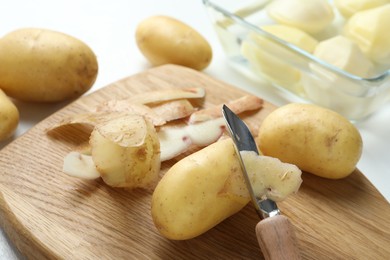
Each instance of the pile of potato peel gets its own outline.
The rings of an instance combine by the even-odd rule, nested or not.
[[[92,130],[87,150],[84,146],[80,156],[76,156],[75,151],[66,156],[64,162],[64,172],[70,175],[87,179],[102,177],[107,184],[114,187],[139,188],[153,188],[158,177],[159,163],[173,158],[185,152],[192,146],[204,147],[218,140],[224,133],[224,123],[219,106],[202,110],[193,106],[189,100],[204,99],[206,92],[201,88],[188,88],[186,89],[172,89],[148,92],[120,100],[110,100],[98,106],[92,111],[73,115],[62,120],[47,130],[49,134],[57,129],[71,125],[78,124],[90,126]],[[262,105],[263,101],[259,98],[252,96],[245,96],[229,103],[233,110],[239,112],[259,109]],[[139,174],[151,180],[147,182],[142,181],[140,176],[136,182],[130,175]],[[86,160],[95,162],[94,170],[85,168],[88,164]],[[148,165],[156,165],[156,167],[151,167],[146,171],[141,169],[144,163]],[[124,176],[120,177],[120,172],[130,165],[134,166],[125,170]],[[145,162],[145,156],[153,159],[151,161]],[[151,179],[149,174],[156,177]],[[187,120],[189,124],[182,124]],[[119,159],[122,162],[114,162]]]

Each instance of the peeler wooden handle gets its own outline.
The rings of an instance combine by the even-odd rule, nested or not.
[[[266,218],[260,221],[256,226],[256,233],[259,245],[266,260],[290,260],[301,259],[296,236],[294,230],[294,228],[288,218],[282,215],[277,215],[272,217]]]

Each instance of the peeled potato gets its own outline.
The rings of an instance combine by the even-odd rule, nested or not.
[[[244,57],[248,60],[253,70],[272,82],[275,82],[283,86],[287,86],[291,87],[298,83],[301,77],[299,70],[288,64],[283,60],[279,57],[275,55],[264,50],[261,45],[259,45],[251,41],[243,41],[241,48],[241,52]],[[284,73],[280,73],[281,70]]]
[[[351,122],[334,111],[314,105],[307,104],[292,103],[281,107],[270,113],[265,119],[259,129],[258,141],[261,152],[266,155],[278,158],[282,161],[297,165],[302,170],[325,178],[336,179],[344,178],[353,172],[360,158],[362,151],[362,139],[358,130]]]
[[[300,71],[287,61],[298,63],[302,62],[302,60],[297,54],[278,43],[266,37],[259,34],[250,34],[248,40],[243,41],[241,48],[241,52],[248,60],[255,71],[274,82],[290,89],[294,89],[294,86],[300,81],[301,77]],[[265,31],[287,42],[292,44],[301,49],[311,53],[317,45],[318,41],[302,30],[290,26],[282,25],[268,25],[260,27]]]
[[[318,43],[318,41],[310,35],[304,31],[297,28],[285,25],[280,25],[274,24],[276,25],[269,25],[263,26],[260,28],[267,32],[274,35],[279,38],[300,48],[301,49],[311,53],[313,52],[315,48]]]
[[[298,69],[294,68],[294,66],[285,61],[289,61],[297,63],[302,62],[302,59],[294,52],[280,44],[266,37],[259,34],[250,34],[248,41],[243,41],[241,48],[242,53],[251,63],[251,65],[258,69],[265,76],[273,81],[282,85],[290,87],[295,84],[300,80],[301,75]],[[310,53],[312,53],[318,42],[318,41],[302,30],[290,26],[282,25],[267,25],[260,28],[280,39],[292,44],[301,49]]]
[[[370,60],[366,57],[360,49],[358,45],[353,42],[349,39],[343,36],[336,36],[334,37],[323,41],[318,44],[315,50],[314,55],[323,60],[337,67],[354,75],[361,77],[368,77],[372,72],[374,66]]]
[[[349,79],[350,77],[341,75],[333,70],[319,65],[319,63],[310,63],[309,66],[312,74],[305,74],[302,78],[302,85],[307,97],[318,104],[327,107],[337,107],[339,113],[350,118],[359,118],[368,112],[365,108],[357,109],[356,104],[361,101],[360,97],[368,94],[367,86],[358,81]],[[370,78],[374,73],[374,64],[366,57],[357,44],[352,41],[347,37],[339,35],[320,42],[314,51],[314,55],[324,61],[338,68],[355,76],[363,78]]]
[[[189,67],[198,70],[202,70],[208,66],[212,58],[212,51],[211,47],[204,37],[192,28],[178,20],[165,16],[153,16],[141,22],[138,26],[136,32],[136,41],[140,50],[147,59],[154,65],[170,64],[170,63]]]
[[[153,125],[141,116],[133,114],[128,115],[110,120],[96,126],[92,132],[90,138],[91,152],[93,161],[104,182],[113,187],[140,188],[151,188],[156,184],[160,168],[160,149],[158,137]]]
[[[390,3],[382,6],[358,12],[349,19],[344,30],[344,34],[352,40],[357,43],[365,55],[375,62],[382,64],[390,64],[390,35],[388,32],[388,28],[390,28]]]
[[[9,137],[13,134],[17,127],[19,122],[19,114],[18,110],[11,100],[6,96],[4,92],[0,89],[0,141],[1,141]]]
[[[9,33],[0,39],[0,87],[7,95],[20,100],[38,102],[55,102],[76,97],[86,92],[92,85],[96,78],[98,70],[97,58],[89,46],[77,39],[68,35],[58,32],[44,29],[30,28],[24,28]]]
[[[298,28],[309,33],[317,33],[321,31],[331,23],[334,17],[334,15],[332,7],[327,0],[276,0],[271,2],[267,8],[267,12],[269,16],[277,22],[281,24],[287,25]]]
[[[334,0],[334,3],[337,8],[344,17],[348,18],[357,12],[377,7],[383,5],[384,5],[390,2],[389,0]]]

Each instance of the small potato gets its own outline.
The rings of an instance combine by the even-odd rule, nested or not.
[[[198,70],[202,70],[208,66],[212,58],[212,50],[210,45],[199,33],[189,26],[173,18],[165,16],[153,16],[141,22],[138,26],[136,32],[136,41],[140,50],[147,59],[154,65],[169,64],[170,63],[189,67]]]
[[[278,158],[282,161],[297,165],[302,170],[323,177],[333,179],[339,179],[347,176],[353,172],[360,158],[362,151],[362,139],[360,133],[353,124],[336,112],[314,105],[293,103],[278,108],[266,117],[259,129],[259,134],[257,139],[261,152],[266,155]]]
[[[1,62],[0,71],[0,86],[7,95],[16,99],[27,101],[40,102],[54,102],[76,97],[86,92],[92,85],[96,78],[98,70],[98,66],[96,57],[92,50],[84,43],[77,39],[62,33],[49,30],[32,28],[24,28],[9,33],[0,39],[0,58]]]
[[[18,110],[14,104],[12,102],[4,93],[0,88],[0,141],[4,140],[12,135],[16,129],[18,125],[19,119],[19,114]]]
[[[158,184],[153,194],[151,210],[154,223],[161,234],[169,239],[178,240],[190,239],[207,231],[225,219],[241,210],[250,200],[249,194],[244,181],[241,169],[231,138],[214,143],[199,151],[184,158],[177,163],[166,173]],[[244,163],[255,194],[260,197],[264,196],[276,200],[282,200],[292,193],[297,191],[301,183],[301,172],[296,166],[280,162],[278,159],[265,156],[258,156],[255,152],[244,151],[242,155]]]
[[[334,0],[334,4],[336,7],[344,17],[348,18],[352,16],[354,14],[360,11],[362,11],[370,9],[387,4],[388,2],[389,4],[389,0]]]

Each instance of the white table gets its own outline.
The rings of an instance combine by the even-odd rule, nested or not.
[[[24,0],[13,0],[2,6],[2,11],[0,17],[0,36],[22,27],[38,27],[56,30],[72,35],[82,40],[92,48],[98,57],[99,67],[99,73],[96,83],[88,93],[96,90],[124,77],[140,72],[150,67],[148,63],[137,48],[134,35],[137,24],[143,19],[153,15],[161,14],[174,17],[190,25],[203,35],[211,43],[213,50],[213,61],[204,73],[258,95],[277,105],[282,105],[292,101],[287,98],[282,97],[268,86],[261,86],[257,83],[244,78],[228,65],[222,50],[201,0],[184,1],[180,0],[145,0],[139,1],[117,0],[108,1],[96,0],[69,1],[61,0],[54,1],[44,0],[28,1]],[[390,202],[390,102],[378,112],[366,120],[356,124],[362,135],[364,143],[363,154],[358,167],[386,198]],[[21,121],[16,133],[17,137],[52,113],[65,106],[67,102],[59,104],[50,105],[28,104],[18,104],[21,115]],[[0,237],[0,260],[19,258],[1,230]],[[0,149],[7,144],[1,142]]]

